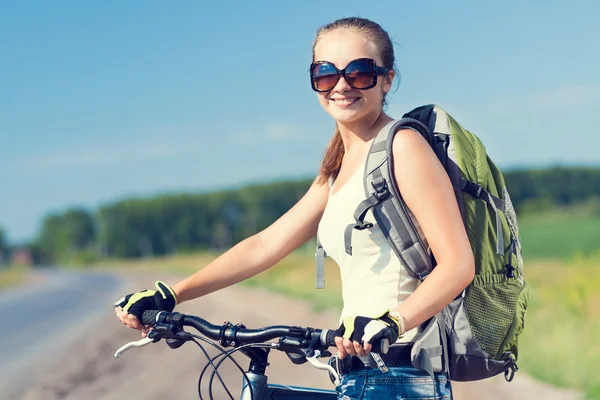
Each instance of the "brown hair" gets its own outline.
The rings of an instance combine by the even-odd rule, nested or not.
[[[342,28],[347,29],[354,29],[363,34],[374,43],[379,51],[384,67],[390,70],[394,69],[394,63],[395,59],[392,41],[387,33],[379,24],[367,19],[356,17],[340,19],[323,26],[318,31],[313,46],[313,62],[314,60],[314,50],[316,45],[322,36],[331,31]],[[344,148],[339,129],[336,127],[334,134],[327,147],[320,169],[318,183],[323,185],[331,177],[336,178],[340,170],[344,153]],[[385,95],[383,101],[383,106],[386,105]]]

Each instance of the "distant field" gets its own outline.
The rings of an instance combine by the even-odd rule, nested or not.
[[[29,269],[28,267],[16,266],[12,267],[6,267],[0,268],[0,291],[8,287],[16,285],[23,282]]]
[[[532,261],[527,264],[526,277],[531,286],[530,299],[525,328],[520,343],[521,353],[518,366],[534,377],[557,386],[576,388],[585,391],[589,398],[600,399],[600,375],[597,370],[600,357],[600,346],[597,341],[600,336],[600,257],[563,262],[555,261]]]
[[[338,266],[328,257],[325,263],[325,278],[326,282],[325,289],[315,290],[315,263],[314,256],[303,252],[298,252],[288,256],[274,267],[248,280],[241,283],[242,285],[263,287],[274,292],[309,301],[318,310],[330,308],[341,308],[341,285]],[[192,254],[179,255],[143,260],[121,260],[103,261],[95,265],[99,267],[118,267],[142,270],[163,270],[173,273],[190,274],[198,270],[216,258],[219,254],[213,253],[196,253]]]
[[[340,276],[338,266],[329,258],[326,259],[325,266],[325,289],[315,289],[315,261],[314,256],[303,254],[294,254],[285,259],[272,269],[268,270],[261,274],[250,279],[243,284],[265,287],[272,291],[308,301],[314,305],[316,311],[327,309],[337,309],[341,310],[342,305]]]
[[[589,208],[550,212],[535,216],[525,216],[519,220],[524,255],[525,259],[559,259],[566,260],[578,255],[595,255],[600,249],[600,212]]]

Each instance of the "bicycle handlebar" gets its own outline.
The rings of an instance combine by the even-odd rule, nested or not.
[[[335,343],[336,331],[328,329],[319,329],[285,326],[273,326],[256,329],[248,329],[240,325],[214,325],[203,319],[195,316],[167,312],[154,310],[146,310],[142,316],[142,324],[149,326],[153,326],[158,322],[160,318],[164,318],[164,323],[169,324],[175,322],[179,323],[183,326],[190,326],[196,329],[203,335],[213,340],[219,340],[221,344],[235,346],[247,344],[260,343],[270,340],[286,336],[297,337],[314,338],[318,337],[320,344],[327,347],[336,347]],[[376,341],[372,345],[372,351],[376,353],[387,354],[390,344],[388,338],[384,338]],[[294,345],[293,341],[288,341],[286,344]]]

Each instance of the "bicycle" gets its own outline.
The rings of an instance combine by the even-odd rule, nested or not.
[[[209,365],[214,368],[209,383],[209,397],[213,399],[212,386],[216,375],[231,399],[234,399],[219,374],[218,369],[225,359],[230,359],[243,374],[244,379],[240,400],[275,400],[279,399],[294,400],[330,400],[337,399],[337,391],[306,387],[270,384],[266,372],[269,353],[271,349],[285,352],[293,363],[302,364],[308,361],[315,368],[328,371],[333,382],[336,386],[340,384],[340,376],[332,365],[316,360],[321,357],[332,357],[328,349],[335,346],[334,340],[336,332],[332,330],[293,326],[270,326],[257,329],[248,329],[243,325],[226,322],[222,325],[213,325],[200,317],[173,312],[151,310],[143,313],[142,324],[153,327],[146,338],[123,345],[115,354],[116,359],[131,348],[142,347],[165,338],[170,348],[175,349],[181,347],[186,341],[193,341],[201,348],[208,361],[200,375],[198,385],[198,395],[202,400],[201,385],[205,373]],[[371,354],[377,363],[380,354],[387,354],[390,345],[388,339],[384,338],[374,342]],[[231,356],[238,351],[250,358],[249,370],[245,373],[242,368]],[[220,354],[211,358],[198,340],[208,343],[219,350]],[[194,328],[206,338],[184,331],[185,326]],[[233,347],[226,352],[223,347]],[[266,342],[278,338],[277,342]],[[218,341],[219,345],[211,341]]]

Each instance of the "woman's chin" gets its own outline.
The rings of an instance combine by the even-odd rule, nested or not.
[[[336,109],[330,110],[330,114],[337,122],[344,123],[349,123],[354,122],[360,119],[366,113],[362,113],[357,110],[353,110],[347,109],[345,110]]]

